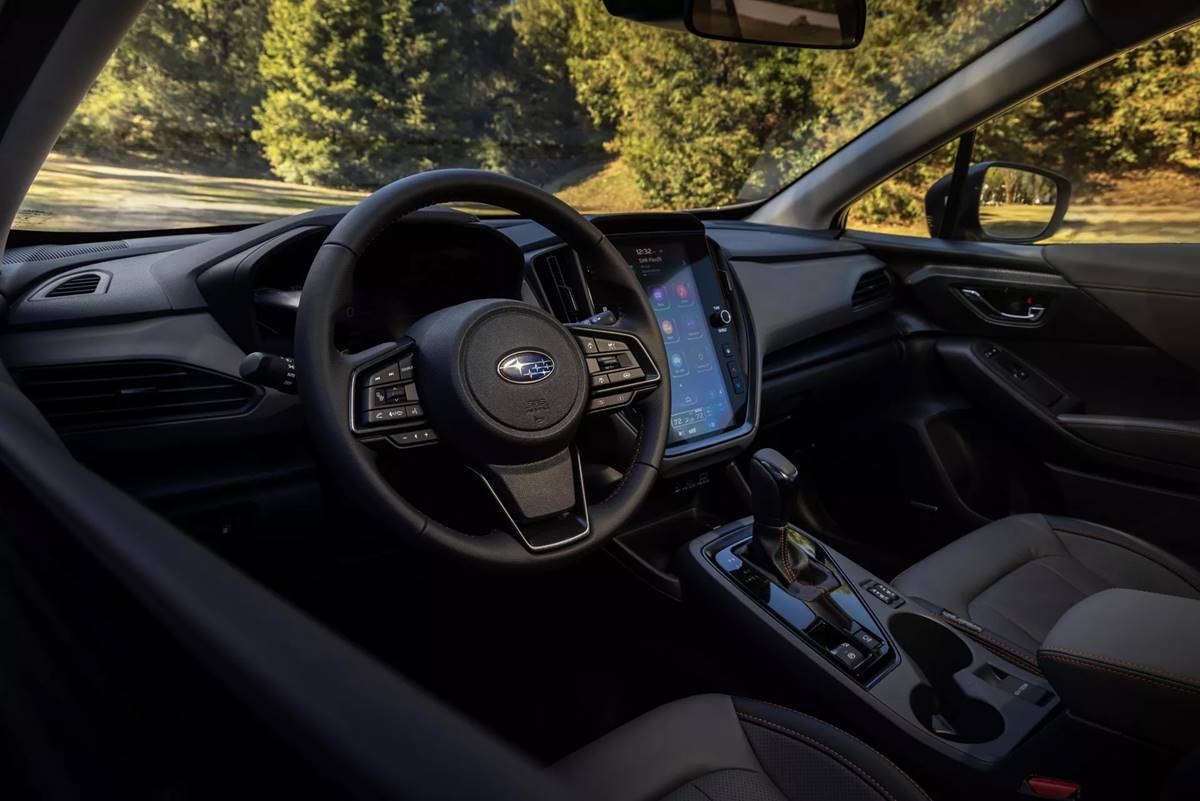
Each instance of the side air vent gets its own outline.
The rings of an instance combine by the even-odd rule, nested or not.
[[[147,425],[164,422],[235,415],[249,411],[260,398],[260,391],[254,386],[226,375],[172,362],[152,361],[126,361],[22,369],[16,376],[22,389],[58,431],[72,431]]]
[[[579,262],[573,252],[564,248],[536,257],[533,262],[534,273],[542,294],[549,306],[550,311],[562,322],[569,323],[581,321],[591,315],[590,297]]]
[[[862,274],[853,292],[851,304],[853,309],[858,309],[892,297],[892,279],[886,269],[881,268]]]
[[[111,278],[108,273],[101,271],[88,271],[57,278],[45,284],[32,294],[30,300],[41,300],[99,294],[106,292]]]

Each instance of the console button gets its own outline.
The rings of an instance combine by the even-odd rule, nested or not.
[[[380,368],[369,374],[366,381],[368,386],[397,382],[400,380],[400,373],[399,366],[395,361]]]
[[[863,654],[847,641],[836,647],[832,652],[833,657],[848,669],[852,671],[857,670],[865,661]]]
[[[599,353],[611,353],[621,351],[628,351],[629,347],[623,342],[617,340],[605,339],[597,337],[594,340]]]
[[[869,593],[890,606],[897,607],[903,605],[904,601],[896,592],[886,585],[875,581],[867,581],[862,585],[866,590]]]
[[[598,353],[598,348],[595,341],[592,337],[576,336],[577,340],[583,352],[588,355],[592,355]]]
[[[861,629],[850,636],[854,644],[868,652],[872,652],[878,649],[881,645],[881,641],[868,631],[864,629]]]
[[[720,347],[721,352],[723,357],[729,359],[735,357],[735,352],[732,345],[728,343],[722,343]]]
[[[732,324],[732,313],[727,309],[720,309],[710,314],[710,321],[713,327],[720,328]]]

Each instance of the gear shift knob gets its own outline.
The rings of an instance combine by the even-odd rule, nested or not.
[[[751,502],[756,528],[762,527],[776,529],[783,527],[788,523],[799,486],[799,474],[795,465],[775,449],[759,449],[751,458],[749,465],[749,481],[751,492]]]

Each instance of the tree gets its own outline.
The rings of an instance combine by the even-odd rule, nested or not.
[[[267,0],[165,0],[148,5],[65,129],[61,146],[72,152],[127,157],[131,154],[206,167],[261,165],[258,149],[250,139],[252,110],[263,94],[257,71]]]

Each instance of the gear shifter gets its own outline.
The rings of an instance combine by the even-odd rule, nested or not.
[[[813,561],[792,535],[788,520],[799,486],[799,471],[786,457],[772,449],[761,449],[752,456],[749,464],[751,499],[754,518],[752,542],[747,556],[757,565],[778,581],[788,592],[804,600],[814,600],[842,583],[822,565]]]

